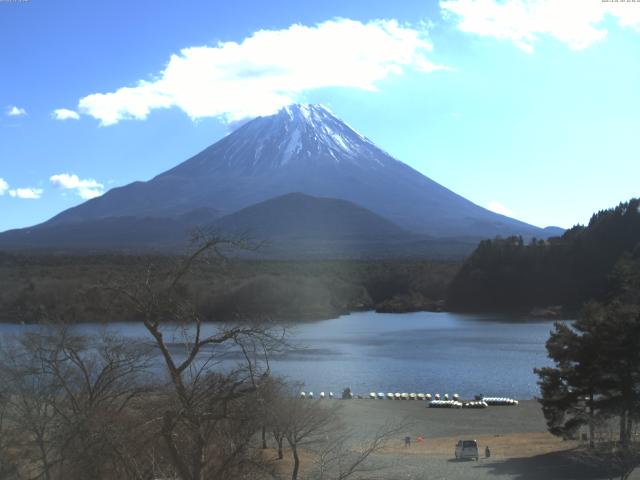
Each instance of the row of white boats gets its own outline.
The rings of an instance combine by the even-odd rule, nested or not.
[[[300,393],[300,398],[305,398],[314,399],[314,392],[304,392],[304,391]],[[328,392],[328,394],[325,394],[325,392],[320,392],[319,397],[320,398],[324,399],[325,398],[334,398],[334,396],[333,392]],[[353,394],[351,394],[351,398],[353,398]]]
[[[441,400],[449,400],[449,394],[447,393],[441,396],[438,392],[432,396],[430,393],[395,393],[371,392],[368,398],[375,399],[402,400],[419,400],[424,401]],[[451,396],[452,400],[459,400],[460,396],[456,393]]]
[[[482,400],[489,405],[504,406],[513,406],[518,405],[519,401],[511,398],[503,397],[483,397]]]
[[[514,399],[498,397],[487,397],[480,400],[461,402],[458,400],[431,400],[428,405],[431,408],[471,408],[480,409],[489,407],[490,405],[499,406],[513,406],[518,405],[518,401]]]
[[[429,407],[442,408],[485,408],[491,405],[498,406],[511,406],[518,405],[518,400],[505,397],[482,397],[474,401],[465,402],[461,402],[459,394],[455,393],[450,397],[448,392],[441,396],[438,392],[432,396],[430,393],[412,393],[372,392],[368,395],[370,399],[386,400],[417,400],[429,402]],[[319,393],[319,399],[330,398],[334,398],[334,393],[330,391],[326,393],[323,391]],[[315,399],[314,392],[303,392],[300,393],[301,398]],[[364,398],[361,396],[348,392],[346,398]]]

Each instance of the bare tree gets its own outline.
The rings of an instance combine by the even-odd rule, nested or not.
[[[272,429],[276,432],[274,436],[282,435],[290,448],[293,458],[292,480],[297,480],[300,468],[300,455],[301,449],[318,443],[327,441],[329,437],[340,429],[338,412],[339,406],[335,404],[329,407],[321,404],[321,400],[311,401],[292,395],[280,397],[277,403],[273,405],[275,413],[272,419]]]
[[[262,420],[260,435],[261,439],[261,448],[264,450],[268,448],[268,443],[267,436],[272,435],[277,445],[278,455],[278,459],[283,459],[283,450],[284,434],[282,422],[280,421],[279,410],[277,406],[281,398],[285,395],[288,390],[286,382],[282,379],[271,376],[264,376],[259,383],[256,396],[257,400],[256,405],[259,411],[259,415]]]
[[[44,375],[42,366],[36,357],[24,350],[15,342],[5,343],[0,350],[0,381],[3,386],[4,396],[4,433],[5,445],[11,444],[15,450],[11,452],[8,448],[3,451],[12,463],[28,467],[20,469],[27,476],[49,480],[53,478],[53,469],[57,462],[57,457],[53,445],[53,437],[57,427],[58,418],[54,407],[59,390],[51,377]],[[22,458],[16,458],[16,451]]]
[[[267,425],[278,445],[278,457],[282,459],[282,441],[286,440],[293,459],[291,478],[295,480],[301,477],[302,457],[303,452],[312,459],[310,467],[305,469],[304,478],[311,480],[346,480],[350,478],[369,478],[376,469],[369,466],[370,457],[384,448],[390,440],[398,438],[401,433],[406,430],[407,423],[389,424],[382,425],[370,438],[359,436],[345,427],[341,417],[342,408],[340,404],[326,401],[304,399],[291,394],[291,387],[287,390],[285,385],[277,391],[269,406]]]
[[[270,416],[269,424],[271,432],[276,443],[277,447],[278,459],[281,460],[284,458],[283,451],[283,446],[285,438],[286,430],[286,423],[278,421],[278,417]],[[272,405],[272,410],[278,409],[277,405]]]
[[[251,452],[251,441],[262,423],[256,416],[257,409],[247,403],[255,402],[258,380],[268,373],[268,352],[276,347],[282,337],[257,324],[230,325],[226,324],[205,325],[201,316],[190,300],[185,281],[191,271],[204,261],[224,262],[224,249],[246,247],[246,242],[214,236],[203,237],[194,252],[186,256],[171,270],[163,271],[150,266],[139,281],[111,285],[111,290],[126,298],[135,309],[163,360],[169,379],[167,394],[168,400],[161,417],[159,433],[163,439],[170,459],[179,477],[184,480],[199,480],[205,478],[240,478],[255,467],[255,459]],[[168,333],[171,326],[177,327],[177,341],[173,342]],[[230,357],[237,360],[234,366],[229,365]]]
[[[108,472],[119,472],[123,478],[142,478],[145,474],[132,468],[129,454],[135,445],[135,433],[139,422],[131,419],[129,408],[130,404],[150,389],[145,375],[148,371],[148,349],[139,343],[110,336],[106,334],[92,339],[69,335],[64,331],[51,340],[50,350],[46,351],[47,345],[36,345],[45,373],[53,378],[61,392],[54,406],[61,421],[57,434],[60,454],[65,465],[67,474],[73,472],[76,478],[98,478]]]
[[[5,393],[0,393],[0,478],[9,480],[20,478],[18,474],[18,468],[11,454],[13,432],[7,421],[8,406],[9,402]]]
[[[125,426],[123,413],[131,401],[144,392],[141,375],[146,369],[144,350],[132,343],[111,337],[87,338],[69,334],[66,329],[44,328],[37,332],[28,333],[3,346],[0,361],[0,375],[5,388],[7,428],[19,455],[16,459],[25,475],[36,478],[99,478],[106,473],[126,469],[125,456],[118,452],[130,451],[133,444],[122,445],[122,436],[131,436],[131,424]],[[119,478],[144,478],[140,476],[122,474]]]
[[[370,439],[357,440],[351,431],[343,431],[339,432],[328,440],[316,453],[314,464],[315,468],[308,477],[312,480],[345,480],[350,478],[359,479],[365,478],[370,479],[372,474],[379,469],[368,466],[368,461],[372,455],[379,452],[385,448],[389,441],[397,439],[401,433],[406,430],[406,423],[397,424],[387,423],[378,429]],[[367,476],[362,477],[363,473]]]

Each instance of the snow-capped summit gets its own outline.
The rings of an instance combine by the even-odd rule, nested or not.
[[[491,237],[518,234],[543,238],[548,235],[541,229],[489,211],[474,204],[392,157],[338,118],[328,108],[318,105],[290,105],[272,115],[255,118],[188,160],[146,182],[137,182],[109,191],[104,195],[61,213],[46,223],[56,224],[112,217],[177,217],[201,208],[222,216],[269,199],[294,192],[314,196],[347,200],[382,216],[406,230],[437,236]]]
[[[390,158],[370,141],[333,115],[327,107],[321,105],[295,104],[283,108],[274,115],[256,118],[231,134],[220,143],[223,163],[229,167],[242,165],[246,168],[256,171],[285,166],[289,164],[332,163],[349,162],[372,167],[384,165],[381,160]],[[248,154],[247,148],[251,149],[252,154]],[[208,160],[202,159],[203,163]]]
[[[335,141],[337,137],[350,137],[355,136],[358,140],[370,142],[365,137],[341,120],[338,119],[329,108],[321,104],[295,104],[283,107],[278,114],[287,116],[290,122],[303,123],[306,127],[322,133],[321,140]],[[343,146],[340,142],[338,145]]]

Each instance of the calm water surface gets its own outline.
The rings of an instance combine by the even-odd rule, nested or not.
[[[306,388],[314,391],[327,390],[339,391],[348,384],[355,392],[367,394],[371,391],[381,391],[458,393],[466,397],[476,394],[530,398],[539,394],[532,368],[549,364],[544,346],[553,323],[548,321],[515,321],[506,317],[423,312],[408,314],[382,314],[364,312],[303,326],[294,331],[293,336],[299,342],[311,348],[309,352],[291,355],[284,361],[278,361],[274,368],[292,378],[304,380]]]
[[[490,396],[510,396],[522,399],[531,398],[539,394],[532,368],[549,365],[544,344],[554,323],[493,315],[470,315],[424,312],[405,314],[380,314],[372,312],[360,312],[334,319],[298,325],[289,328],[290,340],[297,348],[272,360],[271,365],[273,371],[292,380],[304,382],[304,390],[341,392],[344,387],[350,386],[354,392],[367,395],[372,391],[443,393],[458,393],[465,397],[480,393]],[[139,324],[113,323],[108,328],[124,336],[135,338],[146,338],[144,329]],[[35,327],[8,324],[0,325],[0,336]],[[104,327],[94,324],[82,324],[75,328],[84,333],[96,332]]]

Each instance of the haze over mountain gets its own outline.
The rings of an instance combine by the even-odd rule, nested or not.
[[[541,237],[557,234],[562,230],[545,230],[484,209],[449,190],[389,155],[332,114],[326,107],[315,105],[292,105],[270,116],[256,118],[188,160],[146,182],[136,182],[111,190],[105,194],[61,213],[41,225],[0,235],[0,245],[29,238],[33,241],[38,237],[54,231],[58,232],[50,244],[61,242],[65,231],[79,233],[83,227],[97,229],[97,222],[104,221],[114,226],[119,222],[113,218],[126,218],[127,228],[121,231],[123,237],[116,242],[117,231],[108,235],[119,245],[131,234],[131,219],[168,219],[167,228],[183,225],[210,225],[213,220],[266,200],[295,192],[313,196],[346,200],[369,211],[365,223],[381,224],[384,220],[399,230],[435,237],[489,238],[516,234]],[[278,215],[273,204],[269,210],[271,224],[287,230],[281,218],[273,224]],[[154,225],[154,243],[162,243],[162,234]],[[223,223],[231,229],[234,219],[232,215]],[[175,234],[168,234],[167,238],[175,239]],[[374,214],[384,218],[373,220]],[[45,239],[36,243],[46,244]]]

